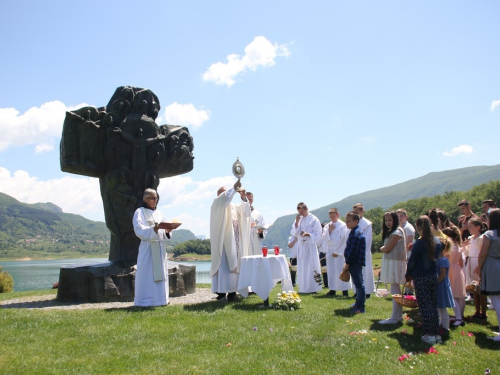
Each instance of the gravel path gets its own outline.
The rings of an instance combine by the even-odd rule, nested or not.
[[[39,309],[47,310],[51,309],[56,310],[74,310],[97,309],[115,309],[128,308],[133,306],[133,302],[118,302],[96,303],[85,303],[63,302],[56,301],[56,295],[47,295],[43,296],[25,297],[4,301],[0,301],[0,308],[6,308]],[[180,305],[204,303],[215,300],[216,294],[213,293],[208,289],[197,288],[195,293],[180,297],[169,297],[169,305]]]

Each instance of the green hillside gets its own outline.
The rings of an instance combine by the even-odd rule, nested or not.
[[[332,207],[337,207],[343,217],[357,203],[362,203],[366,210],[378,207],[385,209],[402,202],[425,197],[431,197],[449,192],[462,192],[470,190],[475,186],[496,180],[500,180],[500,165],[493,166],[482,166],[463,168],[440,172],[433,172],[421,177],[387,187],[369,191],[351,196],[311,211],[315,215],[323,222],[328,221],[328,210]],[[292,214],[278,218],[270,228],[264,242],[267,247],[276,244],[285,247],[292,223],[296,215]],[[365,215],[372,221],[380,218],[371,218],[368,211]],[[456,203],[465,198],[459,198]]]
[[[39,258],[94,257],[107,257],[109,252],[109,231],[104,222],[91,221],[79,215],[63,213],[61,208],[51,203],[44,203],[28,204],[20,202],[6,194],[0,193],[0,258]],[[172,248],[178,243],[197,238],[190,230],[176,230],[172,241],[168,242]]]

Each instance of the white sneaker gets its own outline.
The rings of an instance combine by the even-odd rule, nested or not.
[[[425,335],[421,337],[421,340],[425,342],[426,343],[433,345],[436,343],[436,336],[426,335]]]
[[[390,324],[394,324],[397,322],[391,318],[387,318],[389,319],[382,320],[377,323],[384,325]]]
[[[457,320],[452,324],[455,326],[459,326],[463,325],[463,320]]]
[[[465,299],[465,302],[468,302],[472,300],[471,296],[469,295],[467,295]]]

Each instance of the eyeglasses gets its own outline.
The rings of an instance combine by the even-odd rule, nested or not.
[[[156,197],[148,197],[145,199],[151,200],[149,199],[158,200],[158,198]]]

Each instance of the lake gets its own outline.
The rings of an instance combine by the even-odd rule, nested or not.
[[[22,261],[0,261],[0,265],[3,269],[11,274],[14,280],[14,291],[21,291],[36,290],[51,289],[53,284],[59,281],[59,274],[61,266],[76,265],[82,265],[90,263],[95,263],[106,262],[108,258],[87,258],[83,259],[38,260]],[[191,262],[175,262],[181,264],[196,265],[196,282],[209,284],[211,283],[210,274],[211,261],[195,261]]]

